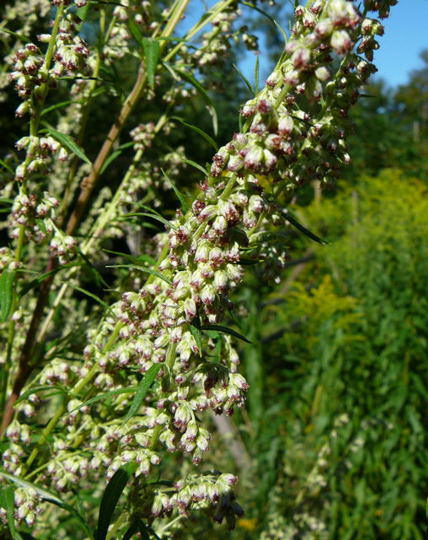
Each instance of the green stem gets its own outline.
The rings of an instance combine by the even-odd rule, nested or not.
[[[23,475],[25,473],[34,461],[39,452],[39,448],[46,442],[47,438],[55,428],[66,410],[66,403],[65,405],[66,398],[64,398],[60,406],[43,431],[40,438],[37,442],[27,461],[23,470]],[[98,366],[95,364],[89,371],[73,388],[70,392],[68,398],[71,399],[78,396],[80,391],[91,382],[98,371]],[[115,342],[123,323],[118,323],[112,333],[103,350],[103,353],[107,353]]]
[[[0,379],[0,411],[3,416],[5,413],[6,397],[8,386],[16,327],[15,321],[11,319],[9,323],[6,356],[6,361]],[[50,67],[54,53],[60,24],[64,11],[64,6],[62,2],[57,10],[51,35],[41,71],[47,73]],[[37,136],[40,120],[40,113],[48,92],[48,86],[45,82],[39,89],[40,94],[36,100],[33,93],[31,97],[35,110],[30,119],[30,123],[29,130],[30,136]],[[25,240],[25,234],[26,226],[20,224],[14,260],[17,265],[21,262]],[[14,286],[11,314],[15,311],[17,306],[17,279],[14,279]],[[27,193],[27,186],[24,178],[19,190],[21,196]],[[26,168],[30,160],[29,156],[27,156],[24,163],[24,168]]]

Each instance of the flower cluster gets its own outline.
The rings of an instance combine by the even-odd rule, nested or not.
[[[76,244],[75,239],[65,234],[56,227],[55,223],[56,217],[55,210],[58,206],[58,201],[47,193],[40,199],[34,194],[29,195],[23,194],[19,195],[15,198],[9,218],[10,238],[18,238],[20,227],[24,227],[26,238],[38,244],[49,238],[50,240],[49,248],[53,256],[58,256],[61,263],[68,261],[70,257],[74,255]]]
[[[58,33],[58,38],[55,46],[54,65],[50,68],[44,64],[44,56],[38,46],[33,43],[29,43],[15,52],[11,59],[12,70],[8,77],[15,83],[15,87],[20,97],[25,98],[15,112],[18,117],[30,112],[34,106],[31,96],[38,100],[43,99],[47,87],[55,86],[57,79],[62,76],[85,71],[85,61],[89,54],[89,50],[81,38],[77,36],[76,21],[75,17],[70,14],[63,21]],[[40,34],[37,39],[42,43],[49,43],[51,38],[50,34]]]
[[[79,19],[71,14],[68,14],[61,22],[58,34],[56,46],[56,51],[54,57],[55,63],[51,74],[56,77],[60,77],[66,75],[70,76],[77,73],[85,73],[86,61],[89,55],[89,50],[86,44],[78,34],[77,24],[80,22]],[[43,42],[49,42],[50,34],[39,36],[39,40]]]
[[[59,160],[66,160],[68,156],[67,150],[59,144],[56,140],[49,136],[45,137],[27,136],[20,139],[16,144],[17,149],[21,151],[25,150],[26,154],[26,158],[24,162],[16,168],[15,178],[20,182],[23,181],[34,173],[42,173],[46,172],[52,160],[52,158],[56,153]]]
[[[173,490],[169,490],[159,491],[154,497],[152,509],[153,515],[157,517],[170,513],[173,509],[178,508],[180,514],[188,515],[192,510],[213,507],[213,516],[215,520],[221,523],[224,518],[231,529],[234,528],[236,517],[243,516],[243,511],[239,504],[235,501],[235,497],[231,488],[237,483],[237,478],[230,474],[211,473],[203,475],[190,475],[176,483]]]

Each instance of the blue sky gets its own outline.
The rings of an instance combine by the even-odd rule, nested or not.
[[[385,33],[379,40],[381,47],[375,54],[375,63],[379,70],[377,76],[384,79],[390,87],[405,83],[408,79],[409,72],[422,66],[419,56],[421,50],[428,47],[428,0],[398,0],[398,4],[392,8],[390,17],[384,21]],[[186,26],[195,22],[202,12],[204,3],[209,6],[213,5],[216,1],[210,0],[203,2],[199,0],[192,0],[190,14],[182,26]],[[253,79],[254,65],[256,59],[254,53],[249,53],[240,61],[240,68],[249,80]],[[267,77],[269,68],[263,60],[263,42],[261,42],[260,71],[262,77]],[[287,0],[276,0],[281,3]]]
[[[410,71],[423,66],[418,54],[421,50],[428,47],[428,0],[399,0],[397,5],[392,8],[390,18],[384,21],[385,29],[385,35],[379,40],[381,47],[376,53],[375,62],[379,70],[378,76],[384,78],[390,86],[406,83]]]

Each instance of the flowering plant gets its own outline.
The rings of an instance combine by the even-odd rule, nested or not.
[[[307,181],[331,182],[349,160],[345,139],[348,109],[358,100],[359,89],[376,69],[371,60],[383,27],[373,16],[385,17],[396,0],[366,1],[358,8],[348,0],[315,0],[304,7],[295,1],[294,22],[282,54],[262,90],[242,106],[240,131],[215,153],[209,168],[188,160],[181,146],[162,153],[162,143],[173,134],[181,105],[199,95],[213,106],[205,89],[212,83],[209,67],[225,62],[231,41],[241,38],[250,49],[256,47],[256,39],[237,27],[241,13],[235,0],[220,0],[179,39],[174,34],[190,2],[177,0],[168,5],[128,0],[113,6],[102,2],[39,0],[29,18],[26,2],[15,1],[5,19],[8,77],[20,99],[15,116],[29,128],[2,162],[2,203],[7,210],[8,245],[1,249],[0,299],[4,345],[0,389],[4,443],[0,517],[13,538],[29,527],[39,537],[49,537],[55,529],[61,537],[130,538],[133,534],[175,536],[189,514],[202,510],[232,528],[243,512],[234,492],[237,479],[233,474],[198,469],[209,446],[210,432],[206,412],[230,414],[243,405],[248,384],[239,372],[238,340],[247,338],[226,324],[233,291],[241,284],[246,264],[260,264],[267,278],[277,278],[286,257],[285,246],[277,241],[278,230],[291,225],[307,232],[286,209],[293,194]],[[84,148],[94,105],[105,90],[105,79],[130,55],[138,60],[136,77],[95,159],[89,159]],[[203,176],[192,200],[174,185],[183,165],[195,166]],[[128,148],[134,150],[125,174],[114,186],[101,184],[107,167]],[[109,286],[101,298],[84,283],[89,270],[95,284],[105,283],[95,263],[108,261],[109,254],[115,255]],[[168,83],[159,117],[131,125],[136,107],[149,108],[161,86]],[[174,191],[181,205],[170,220],[161,215],[167,192]],[[130,254],[104,250],[114,241],[129,245]],[[164,231],[153,236],[142,218],[163,224]],[[7,27],[17,17],[23,19],[19,34]],[[127,499],[112,516],[126,485]],[[51,32],[35,33],[41,25],[47,27],[52,13]],[[120,135],[129,132],[130,142],[119,145]],[[215,147],[211,136],[190,125]],[[198,49],[190,44],[202,32]]]

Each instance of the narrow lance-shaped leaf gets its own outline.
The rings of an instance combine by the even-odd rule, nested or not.
[[[187,122],[179,117],[175,116],[172,116],[171,119],[179,122],[183,125],[191,129],[200,135],[214,148],[217,153],[218,150],[218,146],[214,139],[202,130],[196,126]]]
[[[107,312],[109,312],[111,308],[110,307],[107,303],[102,300],[96,295],[85,289],[75,285],[69,284],[72,288],[91,298],[105,308]]]
[[[178,189],[175,185],[172,179],[167,175],[165,171],[161,168],[161,171],[166,180],[168,181],[177,197],[180,203],[181,207],[182,210],[184,214],[187,212],[190,206],[185,197]]]
[[[132,402],[129,411],[123,420],[127,421],[137,413],[143,401],[146,396],[149,389],[155,380],[161,366],[158,364],[153,364],[145,374],[139,385],[136,393]]]
[[[129,29],[136,42],[142,47],[143,47],[143,36],[139,28],[135,22],[134,21],[132,17],[129,17],[127,23]]]
[[[46,124],[46,129],[44,130],[56,140],[65,148],[76,155],[82,160],[88,164],[91,165],[90,161],[85,154],[81,147],[78,146],[73,139],[69,136],[59,132],[50,126]]]
[[[14,408],[23,401],[27,399],[29,395],[36,394],[37,392],[48,391],[52,391],[56,394],[60,393],[67,394],[67,390],[63,387],[58,385],[40,385],[30,388],[21,394],[18,400],[14,404]],[[52,395],[54,394],[49,394]]]
[[[202,342],[200,329],[193,324],[189,325],[189,329],[196,343],[199,350],[199,354],[201,357],[202,353]]]
[[[156,70],[160,57],[160,45],[158,41],[152,38],[143,38],[143,44],[145,63],[148,80],[150,87],[154,89],[155,78],[155,74]]]
[[[252,342],[245,337],[234,330],[224,326],[220,325],[210,324],[212,325],[207,325],[201,326],[201,330],[211,330],[216,331],[230,335],[235,337],[247,343],[251,343]]]
[[[15,525],[14,510],[14,490],[12,486],[4,486],[0,491],[0,507],[6,511],[7,523],[11,537],[15,540],[22,540],[22,536],[18,532]]]
[[[0,159],[0,165],[10,173],[11,173],[13,176],[14,172],[10,166],[3,160]]]
[[[0,471],[0,475],[6,479],[27,490],[31,488],[35,490],[37,494],[40,498],[57,506],[67,511],[75,517],[76,517],[81,524],[85,529],[86,533],[88,533],[90,538],[92,538],[92,535],[86,522],[80,514],[70,505],[64,502],[60,499],[54,494],[44,489],[33,483],[24,480],[8,473]]]
[[[100,394],[80,404],[71,410],[70,409],[69,414],[73,413],[75,411],[93,404],[100,401],[106,400],[116,395],[124,394],[129,393],[135,393],[138,387],[134,386],[136,387],[131,387],[114,390]]]
[[[111,520],[119,499],[125,487],[131,476],[131,472],[123,467],[117,470],[110,480],[105,489],[101,500],[98,521],[98,525],[95,534],[95,540],[105,540]]]
[[[0,318],[1,322],[5,322],[8,318],[10,314],[13,302],[15,272],[16,271],[5,268],[1,274],[0,279]]]
[[[251,94],[255,97],[256,93],[249,81],[245,76],[234,63],[232,66],[234,69],[238,74],[244,83],[247,87]]]
[[[184,80],[193,86],[198,92],[207,105],[207,108],[212,118],[214,134],[217,136],[218,126],[218,120],[216,110],[214,104],[212,100],[206,91],[203,87],[191,74],[184,71],[174,68],[169,64],[163,61],[163,65],[171,72],[173,76],[178,77]]]
[[[204,176],[208,176],[208,171],[203,167],[197,163],[191,160],[182,158],[184,159],[182,161],[192,166],[200,171]]]
[[[292,216],[287,210],[283,210],[284,216],[285,214],[285,219],[290,223],[296,228],[310,238],[316,242],[322,245],[326,245],[329,243],[328,242],[322,239],[313,233],[305,227]]]
[[[150,536],[148,530],[153,531],[147,527],[138,517],[135,517],[134,520],[126,532],[122,539],[123,540],[130,540],[135,533],[139,532],[141,540],[150,540]],[[159,538],[156,534],[154,538]]]
[[[123,150],[134,145],[134,141],[130,141],[118,147],[118,149],[113,152],[105,161],[103,165],[100,170],[100,174],[102,174],[113,161],[122,154]]]
[[[148,274],[153,275],[164,281],[170,285],[172,285],[172,281],[168,278],[159,272],[153,269],[145,267],[139,265],[127,264],[119,264],[117,265],[109,265],[105,267],[108,268],[132,268]]]

